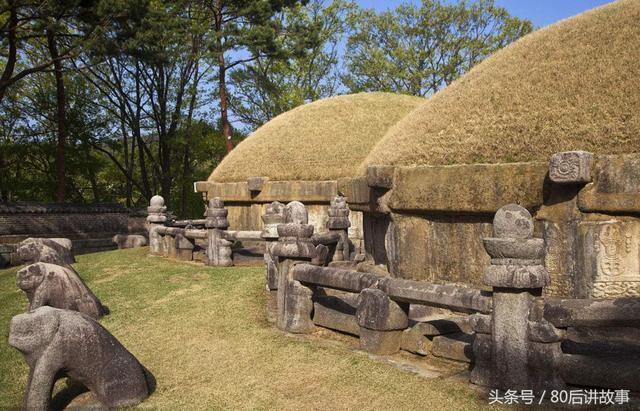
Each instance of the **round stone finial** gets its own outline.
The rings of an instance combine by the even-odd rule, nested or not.
[[[493,228],[494,236],[500,238],[517,238],[524,239],[533,237],[534,228],[532,216],[526,209],[516,204],[509,204],[500,208],[495,215],[493,223]]]
[[[285,219],[286,223],[299,224],[308,224],[308,212],[305,207],[301,202],[297,201],[291,201],[285,208]]]
[[[209,208],[223,208],[224,206],[224,202],[220,197],[217,197],[210,199],[208,205]]]
[[[163,197],[159,195],[154,195],[150,200],[150,206],[155,207],[162,207],[165,205],[165,201]]]

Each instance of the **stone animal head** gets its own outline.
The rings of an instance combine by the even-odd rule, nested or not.
[[[61,239],[30,238],[21,242],[16,251],[21,260],[25,263],[46,262],[56,264],[66,264],[74,261],[71,250],[61,243]]]
[[[48,345],[58,330],[59,320],[58,310],[47,306],[44,306],[28,313],[16,315],[10,322],[9,345],[15,348],[25,354],[29,354],[40,351]]]
[[[37,264],[37,263],[28,266],[18,271],[16,278],[17,287],[26,292],[33,290],[39,286],[44,279],[47,272],[44,268],[42,264]]]

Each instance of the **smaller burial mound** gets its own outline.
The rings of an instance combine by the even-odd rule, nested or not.
[[[225,157],[209,178],[209,182],[224,182],[245,181],[250,177],[268,177],[273,180],[327,180],[355,176],[358,166],[365,158],[373,146],[382,138],[389,128],[427,99],[390,93],[375,92],[338,96],[303,105],[282,114],[260,127]]]

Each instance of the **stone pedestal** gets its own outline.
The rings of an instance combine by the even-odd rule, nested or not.
[[[392,354],[398,352],[401,346],[403,330],[407,329],[408,321],[409,304],[401,304],[391,300],[383,291],[377,289],[367,288],[360,293],[358,300],[358,307],[356,311],[356,317],[360,330],[360,347],[364,350],[375,354],[384,355]]]
[[[336,249],[333,257],[333,261],[346,261],[350,260],[350,245],[348,235],[348,230],[350,226],[349,215],[350,212],[347,206],[345,198],[341,196],[336,196],[331,201],[328,210],[328,214],[327,229],[332,232],[337,232],[340,236],[340,240],[336,245]]]
[[[285,206],[277,201],[268,205],[262,218],[264,226],[261,236],[265,241],[265,251],[264,255],[265,267],[266,287],[269,292],[269,302],[267,308],[267,317],[269,321],[274,322],[277,315],[277,310],[278,264],[278,258],[272,255],[272,247],[277,243],[279,236],[277,230],[277,225],[286,223],[284,214]]]
[[[157,232],[157,228],[164,225],[167,220],[165,201],[162,196],[156,195],[150,201],[150,205],[147,209],[148,214],[147,219],[148,227],[149,249],[149,253],[152,255],[161,255],[163,252],[163,240],[161,235]]]
[[[227,217],[229,211],[224,208],[224,202],[217,197],[210,200],[207,208],[205,212],[205,227],[207,230],[207,248],[206,252],[207,258],[207,265],[214,266],[233,266],[232,252],[231,247],[232,243],[224,238],[223,232],[227,229],[229,225]]]
[[[177,234],[175,240],[177,250],[177,254],[176,258],[182,261],[193,261],[193,251],[195,247],[193,241],[182,234]]]
[[[526,209],[514,204],[508,204],[497,211],[493,223],[493,238],[484,238],[484,246],[491,259],[491,265],[485,270],[484,283],[493,287],[493,316],[491,324],[491,386],[503,390],[512,389],[531,389],[528,355],[531,347],[529,333],[528,319],[534,297],[540,296],[543,287],[549,285],[549,276],[542,263],[544,251],[544,240],[532,238],[534,229],[532,217]],[[476,375],[477,379],[482,379],[482,375]]]
[[[315,330],[311,315],[313,310],[312,289],[293,279],[292,274],[292,269],[295,264],[305,262],[310,264],[320,255],[326,251],[326,247],[321,245],[315,247],[311,240],[314,229],[313,225],[309,225],[307,211],[302,203],[293,201],[286,206],[284,213],[286,223],[277,226],[279,240],[271,249],[272,255],[278,258],[277,309],[276,325],[282,330],[294,333],[309,333]]]

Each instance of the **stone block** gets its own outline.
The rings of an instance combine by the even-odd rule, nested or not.
[[[12,317],[9,334],[9,344],[23,354],[30,368],[30,376],[24,398],[24,408],[28,410],[49,410],[52,389],[56,380],[64,374],[87,387],[103,405],[109,408],[118,408],[133,405],[142,401],[148,397],[150,392],[145,370],[135,357],[114,337],[98,323],[89,317],[77,312],[45,306],[31,312]]]
[[[469,322],[470,316],[451,316],[436,319],[432,319],[422,322],[415,323],[412,327],[412,329],[416,329],[420,334],[427,336],[433,336],[451,334],[465,332],[470,332],[471,328]]]
[[[491,324],[492,319],[491,315],[479,314],[475,314],[468,317],[469,319],[470,325],[473,331],[477,333],[490,334],[492,325]]]
[[[545,343],[551,343],[558,342],[562,341],[565,336],[565,330],[557,328],[550,323],[546,321],[542,320],[542,321],[528,321],[529,333],[529,338],[531,341]]]
[[[358,301],[358,308],[356,314],[357,321],[360,326],[372,330],[383,331],[402,330],[408,327],[408,304],[401,305],[392,300],[382,291],[375,289],[368,288],[361,291]]]
[[[371,194],[371,190],[367,183],[367,177],[358,177],[356,178],[342,178],[337,181],[337,190],[339,194],[347,198],[347,201],[351,204],[367,204],[370,202]]]
[[[553,343],[549,343],[531,342],[528,355],[528,361],[527,366],[529,378],[529,388],[539,393],[545,390],[561,390],[566,389],[566,385],[560,374],[561,361],[563,355],[559,342]]]
[[[283,330],[289,332],[303,334],[315,332],[315,327],[312,320],[313,304],[312,299],[313,293],[311,289],[294,280],[287,283],[284,295],[284,304],[282,317],[278,319],[278,327]]]
[[[640,155],[636,154],[627,155],[601,155],[597,156],[593,173],[594,177],[593,182],[585,186],[578,194],[578,207],[585,212],[628,213],[640,213]]]
[[[545,303],[544,312],[544,318],[555,326],[560,328],[569,327],[640,327],[640,300],[636,298],[621,298],[619,299],[602,300],[586,299],[547,299]]]
[[[422,323],[418,323],[412,327],[407,329],[402,332],[401,349],[406,351],[425,356],[429,354],[432,346],[432,342],[423,332],[419,326]]]
[[[491,335],[476,333],[475,336],[472,347],[474,359],[471,366],[470,377],[470,382],[477,385],[486,386],[491,386],[492,382],[491,369]]]
[[[455,334],[436,336],[433,338],[432,355],[458,361],[469,362],[473,362],[473,350],[472,346],[474,337],[472,334],[459,333]]]
[[[383,331],[371,330],[360,326],[360,348],[373,354],[382,355],[389,355],[399,352],[401,344],[403,332],[398,330],[390,331]]]
[[[354,335],[360,335],[360,328],[357,323],[355,316],[355,309],[345,304],[335,301],[335,298],[326,298],[314,303],[313,321],[316,325],[335,330]]]
[[[525,163],[487,164],[435,166],[396,167],[394,188],[388,205],[395,211],[430,211],[478,214],[494,213],[505,204],[516,203],[530,209],[539,207],[543,202],[543,189],[549,164],[541,162]]]
[[[582,184],[590,182],[592,178],[591,174],[592,170],[593,154],[589,152],[581,151],[569,151],[553,154],[549,163],[549,176],[551,181],[560,184]]]
[[[457,283],[480,288],[484,285],[482,281],[485,267],[491,261],[482,244],[482,238],[491,236],[492,232],[491,218],[484,216],[479,217],[451,216],[440,216],[436,218],[393,214],[393,221],[385,227],[381,223],[378,230],[374,232],[375,238],[369,239],[377,260],[388,265],[393,276],[406,279],[419,280],[432,283]]]
[[[247,186],[249,191],[254,192],[259,192],[263,190],[264,184],[270,179],[267,177],[251,177],[247,179]]]
[[[640,329],[631,327],[599,327],[595,328],[585,327],[568,327],[566,334],[566,338],[562,343],[562,348],[565,353],[574,354],[603,356],[636,357],[640,357]]]
[[[603,388],[618,389],[625,389],[636,392],[640,391],[640,359],[637,357],[628,358],[622,357],[606,357],[564,354],[560,358],[560,364],[559,368],[562,379],[568,384]]]
[[[367,183],[369,187],[374,187],[378,188],[391,189],[393,186],[393,182],[394,166],[369,166],[367,169]]]

